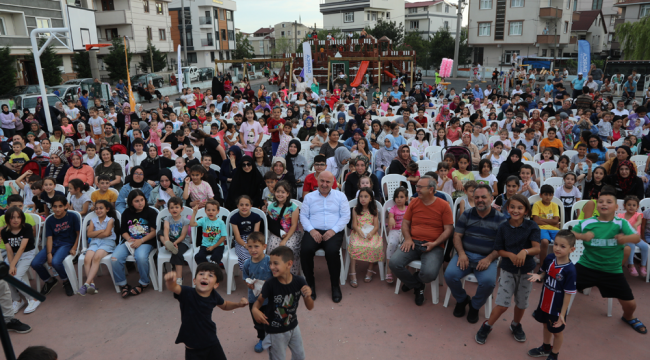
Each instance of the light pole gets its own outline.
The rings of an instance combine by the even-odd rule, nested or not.
[[[184,0],[181,0],[181,8],[182,28],[182,33],[183,45],[184,60],[187,65],[188,58],[187,53],[187,33],[186,35],[185,13]]]
[[[459,62],[459,50],[461,33],[462,13],[464,0],[460,0],[457,6],[457,25],[455,42],[454,57],[453,70],[452,77],[455,78],[457,77],[457,74]]]

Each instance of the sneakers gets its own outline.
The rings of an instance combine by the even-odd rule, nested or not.
[[[93,284],[86,284],[88,294],[93,295],[97,293],[98,293],[97,287],[96,289],[94,282]]]
[[[21,322],[18,319],[14,318],[7,323],[6,322],[7,331],[12,331],[20,334],[29,333],[32,329],[30,326],[25,324]]]
[[[178,253],[178,249],[175,247],[171,241],[167,241],[165,244],[165,248],[174,255],[175,255]]]
[[[176,282],[179,286],[182,286],[183,284],[183,280],[182,278],[178,278],[177,277]]]
[[[424,296],[425,284],[421,284],[421,286],[417,288],[416,287],[414,291],[415,293],[415,304],[418,306],[422,306],[424,302]]]
[[[465,314],[465,309],[467,305],[471,303],[471,297],[467,295],[465,301],[456,304],[452,315],[459,318],[464,316]]]
[[[259,340],[257,344],[255,345],[254,350],[256,353],[260,353],[264,351],[262,344],[263,344],[263,340]]]
[[[467,321],[472,324],[474,324],[478,322],[479,316],[479,309],[474,309],[470,301],[469,306],[469,308],[467,317]]]
[[[525,342],[526,340],[526,336],[524,331],[523,330],[521,323],[514,325],[511,322],[510,329],[513,334],[516,341],[521,342]]]
[[[33,299],[28,301],[28,305],[24,311],[24,314],[28,314],[32,313],[40,306],[41,302],[37,300]]]
[[[487,324],[487,321],[485,321],[477,333],[475,337],[476,342],[481,345],[485,344],[486,341],[489,334],[492,330],[492,327]]]
[[[49,294],[56,285],[58,282],[58,280],[54,277],[47,281],[46,281],[41,290],[41,294],[44,295],[44,296]]]
[[[14,301],[12,304],[12,306],[14,314],[18,313],[18,311],[26,304],[22,299],[19,301]]]
[[[555,354],[551,352],[546,359],[547,360],[558,360],[558,354]]]
[[[79,295],[84,296],[87,294],[87,290],[88,286],[86,283],[79,288],[78,293]]]
[[[537,348],[532,349],[528,351],[528,355],[531,357],[541,357],[548,356],[550,355],[552,350],[552,346],[550,345],[545,346],[544,343],[543,345]]]
[[[74,295],[74,292],[70,283],[70,281],[65,281],[63,284],[64,290],[67,296],[69,296],[69,297]]]

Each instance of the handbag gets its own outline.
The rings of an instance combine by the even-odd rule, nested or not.
[[[285,204],[282,208],[278,218],[278,220],[273,220],[270,216],[267,211],[267,218],[268,228],[269,232],[281,238],[283,238],[282,237],[281,233],[282,229],[280,222],[287,206],[286,202]]]

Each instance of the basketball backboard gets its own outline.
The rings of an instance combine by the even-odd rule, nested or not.
[[[68,26],[70,30],[70,34],[71,44],[73,51],[86,51],[85,45],[90,44],[97,44],[98,42],[97,30],[94,10],[70,6],[67,6],[67,10]]]

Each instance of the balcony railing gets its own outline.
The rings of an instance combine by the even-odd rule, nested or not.
[[[560,9],[548,7],[544,8],[540,8],[539,17],[542,18],[561,18],[563,14],[563,10],[561,9]]]
[[[578,39],[577,38],[576,36],[571,36],[570,39],[569,44],[577,44]]]
[[[572,21],[575,22],[580,20],[580,12],[574,12],[572,15]]]
[[[212,24],[212,17],[201,17],[199,18],[200,22],[200,25]]]
[[[540,44],[553,44],[557,42],[559,43],[560,36],[558,35],[537,35],[537,43]]]
[[[201,45],[204,46],[213,46],[214,42],[213,44],[213,39],[201,39]]]

